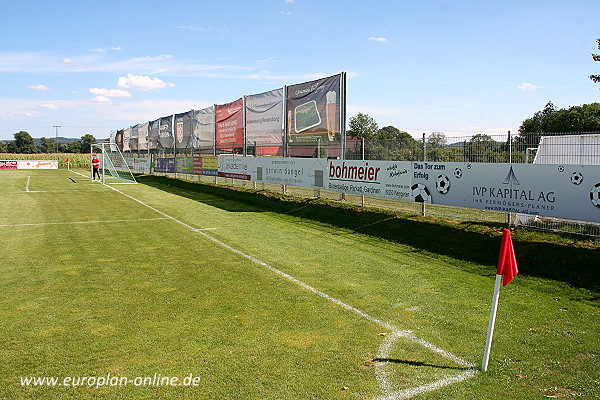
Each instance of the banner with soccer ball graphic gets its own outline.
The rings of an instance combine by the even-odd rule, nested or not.
[[[588,221],[593,222],[600,222],[600,166],[520,164],[450,163],[428,162],[412,162],[413,182],[411,188],[411,196],[415,201],[472,208]]]

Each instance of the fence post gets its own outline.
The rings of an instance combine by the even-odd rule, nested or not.
[[[427,152],[426,145],[426,135],[424,132],[422,135],[423,156],[423,162],[425,162],[427,158],[426,155],[426,150]],[[422,216],[425,216],[426,214],[426,206],[425,202],[423,202],[421,208],[421,212]]]
[[[509,157],[508,161],[510,166],[512,163],[512,143],[510,129],[508,132],[508,137],[509,153]],[[511,213],[509,210],[507,213],[507,223],[508,227],[510,227],[511,219]],[[512,182],[511,184],[511,189],[512,187]]]

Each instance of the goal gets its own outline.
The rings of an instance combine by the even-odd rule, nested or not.
[[[137,183],[124,157],[116,145],[109,143],[97,143],[91,145],[91,152],[92,158],[95,154],[100,161],[100,166],[102,181],[103,184],[133,184]]]

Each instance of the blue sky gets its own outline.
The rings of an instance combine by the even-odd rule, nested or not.
[[[443,132],[449,137],[482,133],[494,135],[518,131],[519,124],[550,101],[560,108],[600,101],[600,86],[587,79],[590,74],[600,74],[600,63],[592,61],[591,53],[599,53],[595,40],[600,37],[599,0],[547,1],[388,0],[384,1],[281,0],[157,1],[22,0],[2,2],[0,32],[0,139],[12,139],[14,133],[24,129],[34,137],[54,137],[59,124],[59,136],[80,137],[87,132],[104,139],[114,130],[180,112],[233,101],[240,97],[347,71],[347,116],[362,112],[371,115],[381,126],[392,125],[419,138],[422,133]]]

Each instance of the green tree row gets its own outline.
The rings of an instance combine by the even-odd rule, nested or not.
[[[48,153],[57,153],[57,144],[55,139],[50,139],[43,137],[40,140],[40,144],[36,145],[34,140],[28,132],[21,131],[14,134],[14,141],[0,141],[0,153],[16,153],[25,154]],[[74,141],[66,143],[58,143],[58,152],[63,153],[88,153],[90,150],[90,145],[97,142],[95,137],[90,134],[84,134],[79,141]]]

